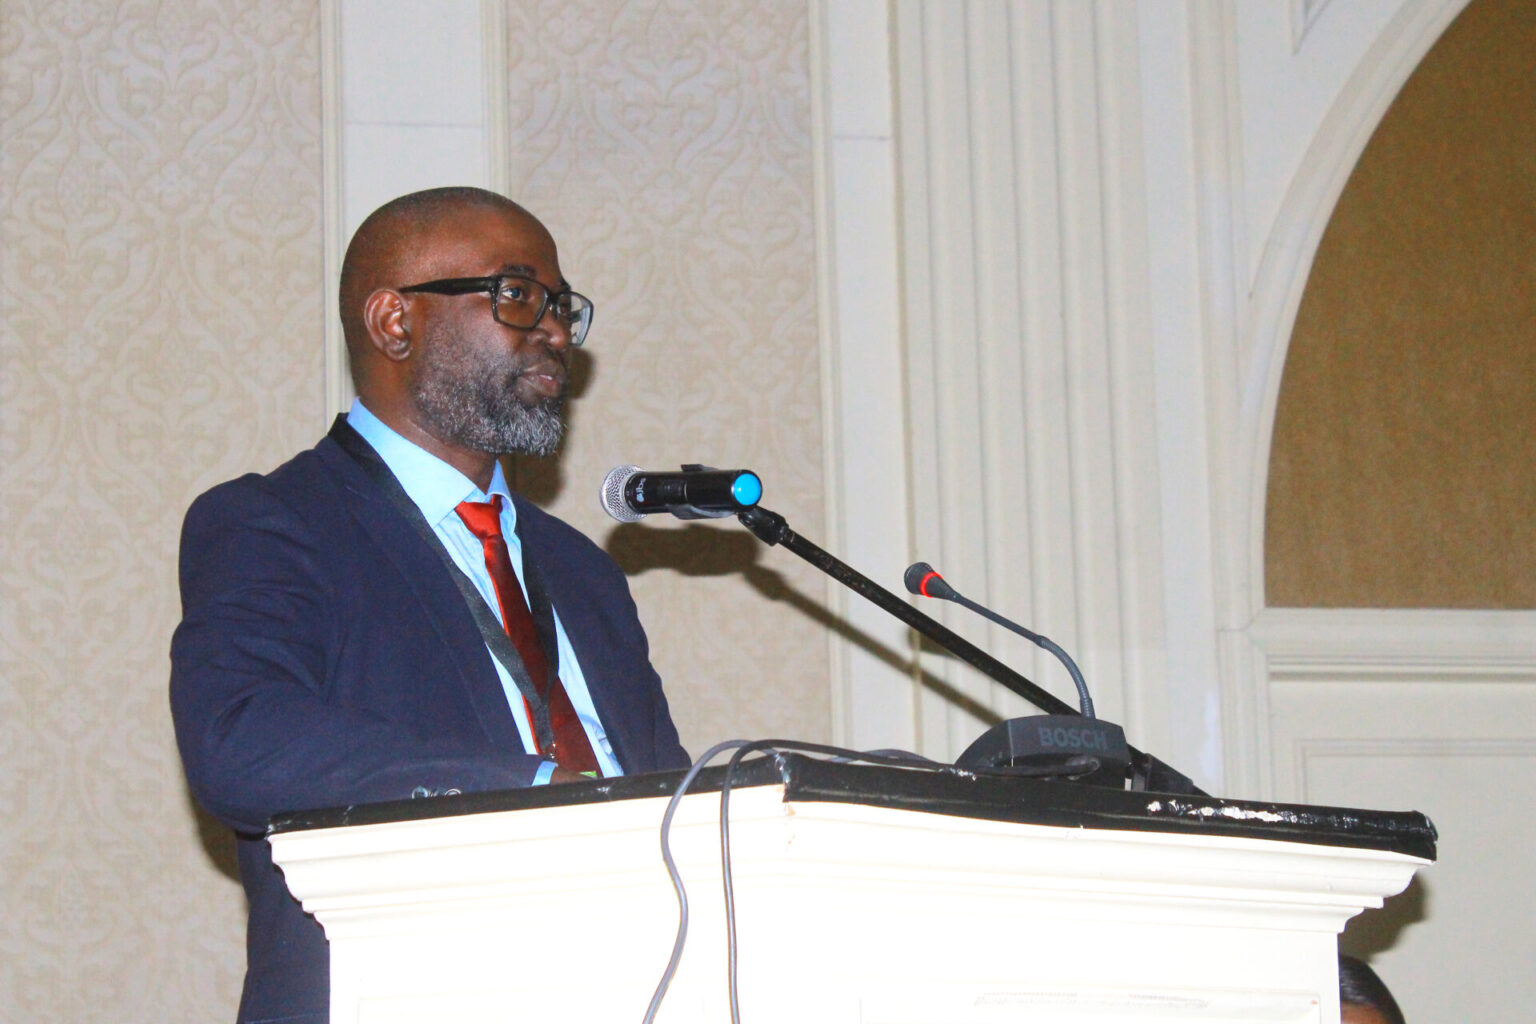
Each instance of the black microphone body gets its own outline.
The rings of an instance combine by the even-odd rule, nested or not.
[[[600,498],[605,511],[620,522],[635,522],[646,515],[663,512],[685,519],[718,518],[732,515],[755,505],[763,489],[757,475],[747,470],[720,470],[699,466],[686,466],[679,472],[648,472],[631,465],[617,467],[608,473],[602,484]]]

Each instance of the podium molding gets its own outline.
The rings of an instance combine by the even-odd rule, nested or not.
[[[1393,827],[1350,843],[1287,819],[1284,808],[1214,801],[1212,814],[1237,830],[1290,828],[1293,838],[1211,833],[1199,814],[1180,813],[1177,828],[1108,827],[1022,821],[913,808],[890,794],[918,773],[807,763],[803,775],[855,773],[844,799],[824,799],[792,778],[734,789],[730,804],[743,1020],[904,1024],[981,1024],[1008,1020],[1212,1022],[1337,1022],[1336,936],[1350,917],[1402,890],[1432,855],[1432,829],[1421,816],[1358,812]],[[446,1020],[474,1024],[560,1016],[560,1020],[640,1020],[669,955],[678,908],[657,847],[665,796],[613,798],[612,788],[583,802],[452,813],[456,797],[427,801],[433,817],[404,817],[412,805],[394,805],[393,819],[343,825],[299,817],[277,826],[269,840],[291,890],[326,929],[332,948],[332,1024],[392,1024]],[[688,888],[692,921],[688,945],[658,1021],[678,1023],[729,1020],[716,792],[684,798],[673,826],[673,852]],[[1012,792],[1024,806],[1066,786],[980,781],[992,800]],[[1086,797],[1102,807],[1145,808],[1163,801],[1157,794],[1105,793]]]

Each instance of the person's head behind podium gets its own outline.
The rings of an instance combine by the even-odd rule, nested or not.
[[[408,194],[379,207],[356,231],[345,255],[339,289],[340,313],[355,389],[365,407],[401,434],[478,481],[488,480],[492,458],[505,453],[551,454],[559,443],[571,348],[582,343],[592,317],[592,304],[563,280],[553,237],[534,216],[507,198],[478,188],[448,187]]]
[[[1405,1019],[1393,996],[1376,973],[1362,961],[1350,956],[1339,955],[1341,1024],[1405,1024]]]

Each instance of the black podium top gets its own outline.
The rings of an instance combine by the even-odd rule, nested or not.
[[[851,803],[971,818],[1042,825],[1244,837],[1396,852],[1434,860],[1438,833],[1424,814],[1271,803],[1108,789],[1064,782],[982,775],[951,769],[940,771],[833,762],[792,753],[746,760],[733,771],[731,788],[783,784],[785,801]],[[316,829],[557,806],[589,804],[672,795],[685,773],[665,772],[576,783],[283,813],[270,820],[269,834]],[[703,771],[689,792],[719,792],[726,768]]]

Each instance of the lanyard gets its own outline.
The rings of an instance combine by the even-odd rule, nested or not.
[[[462,595],[487,647],[509,672],[528,707],[538,749],[549,750],[554,745],[549,710],[505,630],[490,609],[472,580],[455,563],[441,540],[378,453],[342,416],[338,416],[327,435],[362,469],[441,560]],[[524,544],[523,577],[530,610],[551,673],[557,672],[558,651],[552,606],[540,574],[529,555]],[[518,516],[515,533],[522,543],[522,517]]]

